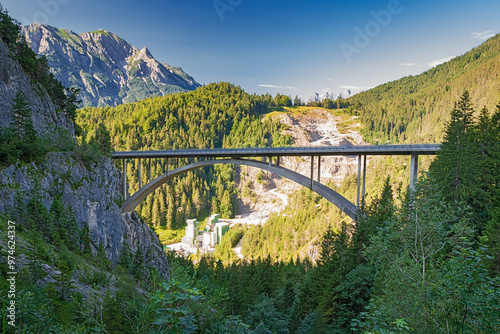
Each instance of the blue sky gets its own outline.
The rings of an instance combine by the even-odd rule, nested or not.
[[[102,29],[113,32],[140,49],[146,45],[156,59],[181,67],[202,84],[220,81],[228,81],[241,86],[249,93],[281,93],[304,98],[328,88],[336,93],[345,89],[365,89],[409,75],[419,74],[439,62],[464,53],[482,43],[487,37],[500,32],[500,1],[482,0],[471,1],[457,0],[430,1],[424,0],[345,1],[243,0],[144,0],[140,1],[124,0],[0,0],[13,17],[25,24],[37,21],[61,28],[70,29],[78,33]]]

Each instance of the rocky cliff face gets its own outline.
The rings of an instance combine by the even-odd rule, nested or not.
[[[0,169],[0,212],[6,212],[9,207],[13,207],[16,192],[20,191],[26,202],[32,197],[36,179],[40,184],[44,205],[49,209],[56,194],[62,194],[64,204],[71,205],[74,210],[76,220],[80,227],[88,223],[90,230],[92,243],[96,248],[103,243],[108,258],[114,263],[118,261],[124,244],[128,243],[130,249],[135,252],[140,246],[147,255],[146,264],[157,268],[164,277],[169,277],[168,264],[158,238],[147,225],[134,214],[121,215],[120,174],[110,159],[105,158],[88,168],[82,163],[73,159],[71,153],[51,153],[44,162],[35,164],[12,166]],[[23,91],[32,108],[32,120],[39,135],[52,131],[57,126],[64,127],[74,134],[74,126],[65,114],[57,113],[49,97],[41,87],[34,87],[20,65],[9,57],[7,48],[0,41],[0,126],[4,127],[9,125],[12,118],[11,106],[12,100],[18,91]]]
[[[114,105],[133,102],[155,95],[160,96],[167,94],[193,90],[200,86],[192,77],[183,72],[181,68],[159,63],[146,48],[139,50],[121,38],[105,30],[78,34],[68,30],[59,29],[46,25],[36,23],[31,25],[23,27],[22,33],[34,51],[39,54],[46,56],[49,64],[58,80],[68,87],[74,86],[81,89],[80,97],[86,106],[97,106]]]
[[[63,203],[71,206],[74,210],[76,221],[81,228],[88,223],[93,246],[96,252],[98,245],[103,244],[108,258],[114,263],[118,262],[124,243],[128,243],[131,251],[136,252],[139,247],[147,254],[146,265],[155,267],[168,278],[168,264],[160,242],[152,230],[134,214],[121,215],[120,174],[110,159],[104,158],[98,163],[88,168],[81,163],[74,160],[69,153],[52,153],[44,163],[21,166],[10,166],[2,170],[0,174],[0,183],[2,187],[0,194],[0,212],[4,212],[14,205],[14,199],[17,191],[21,192],[26,201],[32,196],[36,178],[40,185],[44,205],[49,209],[56,194],[62,194]]]
[[[26,99],[31,107],[32,113],[33,124],[37,132],[42,135],[52,131],[57,127],[62,127],[68,129],[73,136],[74,134],[74,126],[72,122],[66,114],[56,112],[55,108],[47,93],[43,89],[38,86],[32,86],[30,79],[24,72],[17,62],[13,61],[9,56],[9,52],[6,46],[0,41],[0,126],[5,127],[10,125],[12,119],[11,108],[15,97],[18,91],[22,91],[26,95]]]

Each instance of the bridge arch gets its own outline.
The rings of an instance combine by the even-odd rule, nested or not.
[[[208,160],[200,161],[180,167],[158,177],[142,187],[128,199],[124,203],[122,209],[122,213],[127,213],[133,211],[137,206],[141,202],[150,194],[165,183],[174,178],[186,172],[212,165],[219,164],[226,164],[243,165],[257,168],[271,172],[286,178],[314,191],[332,203],[354,220],[356,219],[358,209],[355,205],[338,193],[324,185],[300,174],[282,167],[259,161],[244,159],[217,159],[215,160]]]

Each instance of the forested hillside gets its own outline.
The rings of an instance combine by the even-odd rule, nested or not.
[[[136,103],[110,108],[85,108],[79,111],[78,122],[91,139],[101,120],[110,131],[113,150],[162,150],[186,148],[245,147],[285,146],[291,144],[291,138],[280,134],[283,126],[278,122],[267,120],[262,122],[260,117],[273,103],[272,96],[258,96],[245,93],[241,88],[228,83],[219,83],[205,86],[191,92],[143,100]],[[230,166],[216,166],[190,172],[178,178],[153,194],[136,210],[141,216],[156,227],[165,227],[170,229],[184,226],[186,218],[196,217],[210,212],[219,212],[225,217],[232,217],[237,209],[236,204],[234,178],[234,169]],[[131,193],[138,189],[137,161],[131,161],[128,177]],[[153,164],[153,179],[166,171],[166,161],[162,159],[154,159]],[[143,172],[148,170],[148,161],[143,161]],[[147,173],[143,173],[143,184],[147,183],[148,177]]]
[[[479,109],[485,106],[491,111],[498,101],[500,94],[500,35],[497,35],[471,51],[416,76],[410,76],[384,84],[370,90],[358,94],[344,101],[349,105],[348,112],[359,115],[365,127],[362,131],[365,141],[383,144],[387,143],[410,142],[418,143],[429,142],[440,142],[443,138],[444,125],[449,118],[449,112],[463,91],[467,89],[470,93],[472,103]]]
[[[305,187],[291,195],[290,203],[283,212],[272,214],[265,224],[249,228],[245,235],[242,250],[243,255],[249,259],[261,257],[265,257],[269,254],[273,258],[287,262],[293,259],[302,259],[309,258],[313,263],[318,259],[320,246],[324,233],[330,228],[336,231],[340,230],[343,223],[351,224],[352,220],[333,204]],[[366,204],[376,207],[386,180],[392,188],[391,197],[404,191],[409,183],[409,157],[372,157],[369,161],[367,172],[366,193]],[[336,186],[332,181],[327,185],[352,202],[356,204],[357,174],[353,173],[348,175],[340,185]],[[428,168],[429,158],[422,157],[420,166],[423,170]]]
[[[400,196],[395,200],[391,178],[384,178],[377,194],[365,206],[366,215],[353,224],[344,221],[338,228],[326,228],[319,243],[319,259],[315,265],[307,258],[283,258],[282,254],[295,251],[297,244],[323,220],[332,213],[321,199],[306,190],[291,201],[296,215],[287,212],[281,217],[274,217],[263,227],[257,227],[250,231],[253,259],[226,265],[209,257],[202,257],[197,267],[188,260],[170,258],[175,273],[194,286],[211,292],[221,288],[229,292],[228,298],[218,305],[232,315],[210,329],[201,329],[213,333],[431,333],[498,333],[500,305],[500,258],[499,181],[498,164],[500,160],[500,106],[490,111],[483,109],[478,118],[471,117],[475,110],[466,91],[457,102],[457,108],[451,110],[451,120],[446,124],[443,147],[427,173],[420,178],[415,192],[400,186]],[[290,229],[298,228],[297,233],[289,238]],[[207,326],[202,320],[199,326]]]

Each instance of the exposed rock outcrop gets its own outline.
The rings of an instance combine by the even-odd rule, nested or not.
[[[119,259],[124,243],[128,243],[130,251],[135,252],[140,246],[146,256],[146,265],[155,267],[167,278],[169,274],[167,259],[158,238],[151,229],[134,214],[122,215],[120,206],[122,199],[120,192],[121,176],[110,159],[105,158],[88,168],[82,163],[72,158],[72,153],[50,153],[43,162],[37,163],[12,165],[0,169],[0,212],[4,212],[13,207],[16,192],[20,191],[26,202],[33,196],[36,179],[39,183],[44,205],[49,209],[55,196],[61,194],[64,205],[70,205],[74,210],[76,220],[80,227],[88,223],[93,244],[96,248],[103,243],[107,257],[115,264]],[[31,81],[20,65],[9,57],[8,49],[0,41],[0,127],[9,126],[12,119],[12,101],[18,91],[23,91],[32,109],[32,121],[39,135],[52,132],[58,126],[69,130],[74,138],[74,125],[65,113],[57,113],[48,95],[42,87]]]
[[[149,97],[193,90],[200,86],[194,79],[179,68],[158,62],[152,55],[146,47],[139,50],[113,33],[103,30],[78,34],[68,30],[61,29],[38,23],[23,27],[23,33],[33,50],[37,53],[46,56],[49,64],[58,80],[68,87],[74,86],[81,89],[80,97],[85,106],[111,106],[132,102]]]
[[[137,217],[135,213],[122,215],[120,206],[122,199],[120,192],[120,174],[110,159],[104,158],[98,163],[88,169],[83,164],[72,159],[69,153],[52,153],[44,163],[21,166],[10,166],[2,170],[0,174],[0,184],[2,188],[0,195],[0,212],[4,212],[14,205],[14,199],[17,191],[21,192],[26,201],[33,196],[36,178],[40,185],[44,205],[49,209],[56,194],[62,194],[63,203],[72,207],[74,211],[76,220],[81,228],[88,223],[93,246],[96,251],[99,244],[103,244],[107,257],[114,263],[119,261],[123,244],[127,242],[131,251],[136,252],[139,246],[147,254],[146,265],[156,267],[164,276],[168,276],[168,266],[166,258],[158,238],[149,227]]]
[[[33,86],[29,78],[25,73],[20,65],[9,57],[9,49],[0,41],[0,126],[3,127],[9,126],[12,120],[11,108],[16,95],[20,90],[26,95],[26,99],[32,110],[32,120],[36,131],[41,135],[51,132],[57,127],[67,128],[74,137],[74,126],[68,115],[62,112],[57,112],[50,98],[43,88],[37,85]]]

